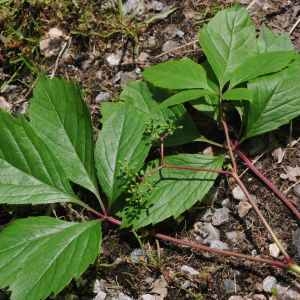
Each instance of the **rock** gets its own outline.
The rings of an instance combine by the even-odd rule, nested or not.
[[[230,199],[229,198],[224,198],[226,199],[222,200],[221,204],[223,208],[224,207],[230,208],[231,204],[230,206]]]
[[[94,296],[93,300],[105,300],[105,299],[107,295],[105,292],[101,291],[99,291],[95,297]]]
[[[149,54],[145,52],[141,52],[137,59],[138,62],[141,63],[145,63],[149,58]]]
[[[244,240],[246,239],[245,234],[241,231],[232,231],[230,232],[226,232],[225,234],[226,238],[232,242],[234,244],[238,244]]]
[[[11,104],[7,102],[5,98],[1,96],[0,97],[0,108],[4,110],[9,112],[11,109]]]
[[[199,275],[199,271],[195,270],[195,269],[187,265],[183,265],[180,270],[183,273],[187,274],[191,276],[195,276]]]
[[[168,40],[170,41],[165,42],[162,47],[162,51],[165,52],[167,52],[176,48],[180,45],[178,42],[172,40]]]
[[[266,296],[262,294],[254,294],[251,299],[254,300],[267,300]]]
[[[236,283],[234,280],[229,279],[225,279],[223,282],[223,286],[226,294],[235,293],[237,293],[240,288]]]
[[[128,15],[139,16],[143,15],[145,11],[145,8],[144,1],[136,0],[128,0],[124,3],[123,7],[123,11],[124,15]]]
[[[231,296],[227,299],[230,300],[243,300],[244,298],[243,297],[238,295],[233,295],[235,296]]]
[[[229,221],[229,212],[230,212],[228,208],[224,207],[222,208],[216,209],[212,217],[212,224],[215,226],[219,226]]]
[[[135,249],[131,252],[130,256],[130,260],[131,258],[132,263],[140,263],[142,260],[143,262],[147,261],[147,258],[145,253],[143,249],[137,248],[139,249]]]
[[[95,104],[96,103],[98,104],[102,102],[109,101],[111,99],[112,95],[110,92],[101,92],[96,96],[95,100]]]
[[[263,284],[263,290],[266,292],[271,293],[273,288],[274,288],[277,282],[277,279],[273,276],[267,276],[263,281],[262,286]]]
[[[154,48],[158,45],[157,44],[155,36],[150,36],[147,42],[148,49],[149,48]]]
[[[294,230],[293,237],[293,245],[296,247],[298,256],[300,257],[300,228],[298,228],[295,232]]]
[[[151,10],[158,12],[162,11],[165,7],[164,3],[163,3],[160,1],[152,0],[154,1],[150,1],[150,3],[148,5],[148,9]]]
[[[219,240],[220,238],[220,233],[218,229],[214,227],[211,223],[201,222],[196,222],[194,225],[194,230],[193,230],[196,240],[202,243],[207,244],[211,241],[214,240]]]
[[[161,275],[158,279],[154,281],[152,291],[151,289],[151,293],[158,295],[158,296],[161,297],[156,300],[163,299],[167,296],[168,292],[167,287],[168,285],[164,277]]]
[[[240,201],[238,205],[238,215],[242,218],[246,216],[252,207],[250,203],[247,201]]]
[[[49,37],[52,39],[63,37],[64,35],[63,31],[58,28],[54,27],[55,28],[51,28],[48,32]]]
[[[102,70],[98,70],[95,75],[96,78],[100,80],[104,79],[102,78],[103,74],[103,71]]]
[[[232,191],[232,195],[234,199],[239,200],[246,200],[246,197],[244,193],[239,186],[236,186]]]
[[[183,31],[179,30],[175,24],[171,24],[167,26],[163,31],[164,35],[165,33],[166,38],[171,39],[175,38],[176,37],[182,38],[185,34]]]
[[[117,296],[116,300],[135,300],[122,292],[119,292],[118,297]]]
[[[206,210],[204,214],[201,218],[202,221],[206,222],[210,222],[212,221],[212,217],[214,213],[212,209],[210,208]]]
[[[121,72],[120,77],[120,81],[121,87],[125,87],[130,81],[133,81],[137,79],[137,75],[135,71],[131,72]]]
[[[293,190],[294,194],[298,197],[300,197],[300,184],[296,184],[293,188]]]
[[[275,258],[279,257],[280,253],[280,249],[278,247],[275,243],[273,243],[269,245],[269,251],[271,256]]]
[[[190,286],[191,288],[191,282],[189,280],[185,280],[183,283],[182,281],[181,288],[185,290],[189,288]]]
[[[50,57],[58,55],[64,42],[68,39],[68,37],[64,35],[63,31],[58,28],[54,27],[55,28],[51,28],[46,34],[45,37],[41,39],[39,45],[41,53],[46,57]]]
[[[141,300],[157,300],[157,296],[149,294],[145,294],[143,295],[138,299]]]
[[[211,240],[209,244],[210,248],[218,249],[221,250],[225,250],[229,249],[229,248],[228,244],[219,240]]]
[[[118,51],[115,53],[110,53],[110,54],[106,56],[106,60],[109,65],[112,66],[116,66],[120,64],[122,56],[122,51]]]
[[[300,293],[295,290],[291,289],[288,287],[283,286],[279,284],[276,284],[274,288],[276,289],[276,293],[277,299],[282,300],[300,300]]]
[[[286,174],[289,180],[293,182],[296,182],[297,181],[297,177],[299,177],[300,175],[300,167],[298,166],[294,167],[288,166],[286,166]]]

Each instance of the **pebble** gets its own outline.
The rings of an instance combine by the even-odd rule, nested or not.
[[[137,59],[138,62],[141,63],[142,63],[146,62],[149,58],[149,54],[145,52],[141,52]]]
[[[138,299],[141,300],[157,300],[157,296],[149,294],[145,294],[143,295]]]
[[[148,45],[146,45],[150,48],[152,48],[156,47],[157,44],[155,36],[150,36],[148,40]]]
[[[236,186],[232,191],[232,195],[234,199],[239,200],[245,200],[246,198],[246,197],[244,193],[239,186]]]
[[[256,294],[252,296],[252,300],[267,300],[266,296],[262,294]]]
[[[121,63],[122,52],[120,51],[115,52],[117,53],[110,53],[107,57],[106,55],[106,60],[109,65],[111,66],[115,66],[119,65],[120,61]]]
[[[232,231],[230,232],[226,232],[225,234],[226,238],[232,242],[233,244],[237,244],[241,242],[246,238],[244,233],[241,231]]]
[[[202,221],[206,222],[210,222],[212,221],[212,217],[214,213],[212,209],[210,208],[206,210],[204,214],[201,218]]]
[[[153,0],[153,2],[152,0],[148,6],[148,9],[151,10],[158,12],[162,11],[165,7],[164,3],[163,3],[160,1]]]
[[[159,295],[159,298],[157,299],[163,299],[167,296],[168,292],[167,285],[168,287],[168,285],[164,277],[164,276],[161,275],[158,279],[154,281],[152,291],[151,289],[151,293],[158,295]]]
[[[134,299],[125,294],[121,292],[119,292],[117,300],[132,300]]]
[[[273,276],[268,276],[263,280],[262,287],[263,285],[263,290],[266,292],[271,293],[273,288],[274,288],[277,282],[277,279]]]
[[[110,92],[101,92],[96,96],[95,101],[95,103],[99,104],[100,103],[105,101],[109,101],[111,99],[112,95]]]
[[[202,222],[196,222],[194,225],[194,233],[196,240],[202,243],[207,244],[211,241],[214,240],[219,240],[220,238],[220,231],[216,228],[210,223]]]
[[[300,228],[298,228],[295,232],[294,230],[293,237],[293,245],[296,247],[298,256],[300,257]]]
[[[230,206],[230,199],[229,198],[224,198],[226,199],[222,200],[221,204],[223,208],[224,207],[230,208],[231,204]]]
[[[244,298],[243,297],[238,295],[233,295],[235,296],[231,296],[227,299],[230,300],[243,300]]]
[[[105,300],[105,299],[107,295],[105,292],[101,291],[99,291],[95,297],[94,296],[93,300]]]
[[[121,72],[120,77],[120,81],[121,87],[125,87],[130,81],[133,81],[137,79],[137,75],[135,71],[131,71],[133,72]]]
[[[147,260],[145,252],[142,249],[138,248],[139,249],[135,249],[131,252],[130,256],[131,262],[137,264],[135,263],[140,263],[141,261],[145,261]]]
[[[300,197],[300,184],[296,184],[293,189],[294,194],[298,197]]]
[[[224,207],[222,208],[216,209],[212,217],[212,224],[215,226],[219,226],[229,221],[229,212],[230,212],[228,208]]]
[[[181,272],[192,276],[196,276],[199,275],[199,271],[198,271],[191,267],[187,265],[183,265],[180,270]]]
[[[177,48],[180,44],[177,42],[172,40],[168,40],[170,41],[165,42],[162,47],[162,51],[165,52],[167,52],[175,48]]]
[[[236,283],[234,280],[229,279],[225,279],[223,282],[223,286],[224,286],[225,293],[229,294],[232,293],[236,293],[239,289],[240,291],[240,288]]]
[[[145,13],[145,8],[144,1],[136,0],[127,0],[123,5],[123,11],[124,15],[128,15],[139,16],[143,15],[144,11]]]
[[[269,252],[271,256],[275,258],[279,257],[280,253],[280,249],[278,247],[275,243],[273,243],[269,245]]]
[[[67,36],[64,35],[63,31],[58,28],[54,27],[49,30],[43,39],[40,40],[39,47],[42,54],[46,57],[50,57],[58,55],[61,49],[62,44],[66,39],[67,41]]]
[[[276,296],[277,294],[278,299],[285,300],[300,300],[300,293],[295,290],[288,288],[290,287],[283,286],[279,284],[276,284],[275,286],[276,292]]]
[[[252,207],[250,203],[247,201],[240,201],[238,205],[238,215],[242,218],[246,216]]]
[[[225,250],[229,249],[229,248],[228,244],[219,240],[211,240],[209,244],[210,248],[218,249],[221,250]]]
[[[10,111],[11,107],[11,104],[7,102],[5,98],[1,96],[0,97],[0,108],[6,111]]]

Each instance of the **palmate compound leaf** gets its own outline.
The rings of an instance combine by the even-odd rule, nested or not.
[[[93,152],[92,129],[91,121],[89,111],[81,96],[80,89],[74,84],[59,78],[49,79],[45,77],[41,77],[38,81],[33,93],[33,99],[31,99],[29,110],[29,115],[32,125],[36,131],[59,160],[65,172],[68,179],[88,189],[98,196],[98,192],[94,164]]]
[[[253,95],[253,99],[249,105],[248,118],[243,140],[275,129],[287,123],[294,118],[300,115],[300,64],[295,63],[286,69],[276,74],[259,78],[248,84],[248,89],[252,91]]]
[[[94,262],[98,254],[101,240],[101,230],[99,221],[92,221],[80,223],[62,221],[51,217],[33,217],[25,219],[20,219],[8,225],[5,229],[0,232],[0,288],[4,288],[8,287],[12,291],[11,300],[41,300],[46,299],[52,293],[57,294],[70,282],[72,278],[77,278],[86,270],[88,266]]]
[[[80,202],[73,193],[71,188],[59,163],[49,150],[41,138],[38,137],[27,121],[23,118],[14,118],[6,112],[0,110],[0,200],[0,204],[42,204],[58,202],[69,202],[78,203]]]
[[[218,174],[210,172],[198,172],[187,170],[163,169],[157,170],[149,168],[144,181],[138,188],[138,194],[132,196],[132,200],[129,200],[129,206],[119,214],[122,216],[123,226],[131,226],[136,229],[146,226],[150,224],[154,225],[170,217],[177,217],[184,212],[192,207],[196,202],[201,201],[213,185]],[[224,156],[210,156],[195,154],[181,154],[172,156],[165,157],[165,163],[183,167],[204,168],[216,169],[221,168],[224,160]],[[132,201],[132,208],[130,206]]]
[[[216,16],[212,18],[208,24],[204,26],[199,35],[200,44],[213,70],[219,81],[221,88],[229,81],[231,76],[235,69],[250,57],[257,54],[256,35],[255,27],[250,18],[246,9],[235,5],[234,7],[224,10],[216,14]]]
[[[132,106],[126,103],[108,103],[106,109],[102,112],[104,119],[103,126],[96,143],[95,154],[96,165],[99,181],[108,199],[111,206],[115,201],[126,188],[132,179],[130,175],[134,176],[137,171],[142,167],[150,149],[151,145],[150,139],[145,135],[146,124],[148,117],[143,113],[139,111]]]
[[[119,98],[126,103],[132,106],[146,115],[147,117],[157,121],[158,122],[162,122],[170,119],[174,121],[177,128],[174,133],[170,136],[166,138],[165,143],[166,146],[175,146],[184,144],[188,143],[192,141],[200,135],[198,130],[192,119],[187,112],[184,106],[180,104],[172,107],[166,108],[161,108],[158,103],[154,98],[148,86],[145,82],[140,81],[136,81],[128,84],[121,94]]]

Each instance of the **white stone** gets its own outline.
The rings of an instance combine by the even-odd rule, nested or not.
[[[271,256],[275,258],[277,258],[280,254],[280,250],[276,244],[274,243],[273,243],[269,245],[269,251]]]
[[[110,66],[115,66],[119,65],[119,62],[120,64],[122,54],[121,51],[117,51],[116,53],[112,53],[107,56],[106,59],[106,60]]]
[[[245,200],[246,198],[246,197],[244,193],[239,186],[236,186],[232,191],[232,195],[234,199],[239,200]]]
[[[175,41],[171,40],[170,40],[168,41],[167,41],[163,44],[162,49],[163,52],[167,52],[176,48],[179,46],[179,43]]]
[[[191,267],[187,265],[183,265],[180,270],[181,270],[182,273],[185,273],[192,276],[196,276],[199,275],[199,271],[198,271]]]
[[[243,300],[243,297],[238,295],[233,295],[235,296],[230,296],[228,300]]]
[[[230,212],[228,208],[224,207],[221,208],[217,209],[216,209],[212,217],[212,224],[215,226],[219,226],[229,221],[229,212]]]
[[[210,248],[218,249],[221,250],[225,250],[229,249],[228,244],[219,240],[211,240],[209,244]]]
[[[263,290],[266,292],[271,293],[273,288],[274,288],[277,282],[277,279],[273,276],[267,276],[263,281],[262,286],[263,284]]]
[[[0,97],[0,108],[6,111],[10,111],[11,107],[11,104],[7,102],[5,98],[1,96]]]
[[[140,300],[157,300],[158,297],[150,294],[146,294],[142,295],[139,299]]]
[[[64,35],[63,31],[56,27],[52,28],[48,31],[49,38],[50,37],[52,39],[60,38],[64,36]]]
[[[96,96],[95,101],[95,103],[99,103],[110,100],[112,96],[110,92],[101,92]]]
[[[238,205],[238,213],[241,218],[245,217],[251,209],[252,208],[251,204],[247,201],[240,201]]]

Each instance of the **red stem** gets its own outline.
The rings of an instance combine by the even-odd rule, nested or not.
[[[283,269],[287,268],[287,264],[284,262],[278,260],[274,260],[260,257],[255,257],[244,254],[234,252],[226,250],[222,250],[213,248],[194,242],[186,240],[181,239],[177,239],[163,234],[158,233],[154,235],[156,236],[155,237],[161,240],[170,242],[174,244],[188,246],[196,250],[218,254],[225,256],[229,256],[234,257],[245,259],[251,261],[263,263],[271,265],[275,267],[281,268]]]
[[[259,171],[247,156],[242,152],[238,149],[234,149],[236,153],[245,164],[259,179],[263,181],[278,198],[291,210],[298,220],[300,220],[300,212],[275,185]]]
[[[208,252],[217,254],[225,256],[235,257],[245,259],[250,261],[254,261],[254,262],[267,264],[278,268],[285,269],[289,267],[288,262],[283,261],[275,260],[259,257],[255,257],[244,254],[234,252],[226,250],[222,250],[213,248],[197,243],[186,240],[178,239],[159,233],[155,233],[154,237],[163,241],[167,241],[177,245],[188,246],[196,250],[204,252]],[[104,221],[107,221],[112,224],[119,226],[121,225],[121,221],[115,218],[110,216],[106,216],[103,214],[93,210],[89,210],[100,219]]]

